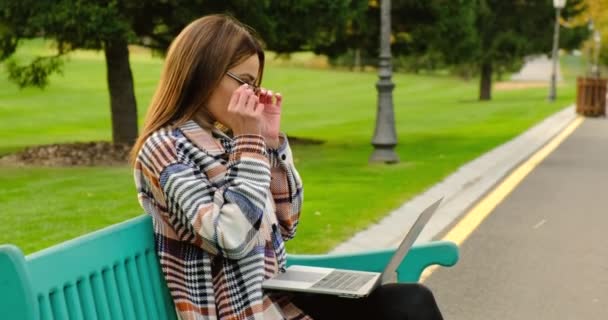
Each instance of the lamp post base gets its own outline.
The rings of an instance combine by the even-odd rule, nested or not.
[[[369,159],[369,163],[383,163],[394,164],[399,162],[399,158],[397,154],[396,154],[394,150],[394,146],[380,146],[376,145],[374,151]]]

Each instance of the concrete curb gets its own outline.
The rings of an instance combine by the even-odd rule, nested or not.
[[[439,236],[444,230],[465,213],[509,173],[543,146],[560,132],[576,118],[574,106],[570,106],[549,117],[507,143],[499,146],[476,159],[462,166],[455,172],[436,185],[405,203],[399,208],[389,214],[379,222],[356,234],[350,239],[337,246],[329,253],[345,253],[393,247],[399,243],[406,232],[411,226],[420,212],[438,198],[445,196],[442,204],[417,240],[418,243],[431,241]]]

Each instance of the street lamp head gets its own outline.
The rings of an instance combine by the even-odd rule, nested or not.
[[[566,0],[553,0],[554,7],[557,9],[562,9],[564,8],[566,4]]]

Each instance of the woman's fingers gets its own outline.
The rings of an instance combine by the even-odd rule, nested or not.
[[[232,93],[231,98],[229,102],[227,110],[229,111],[233,111],[237,106],[241,94],[245,87],[245,85],[242,85],[239,87]]]
[[[265,108],[265,104],[259,102],[256,107],[254,111],[254,116],[257,117],[261,116]]]
[[[255,108],[258,103],[258,97],[254,94],[252,90],[251,91],[247,91],[251,93],[250,94],[247,99],[247,101],[244,107],[245,107],[245,110],[244,110],[246,114],[253,114],[255,110]]]
[[[260,88],[259,98],[259,102],[265,104],[272,104],[280,107],[282,104],[282,95],[279,93],[273,93],[273,91],[272,90],[268,90],[264,88]]]
[[[282,103],[282,99],[283,99],[281,94],[279,93],[277,93],[276,96],[276,105],[279,107],[281,107]]]
[[[236,112],[241,112],[241,110],[243,110],[246,103],[250,94],[249,93],[250,89],[247,88],[246,84],[244,88],[243,87],[236,102],[233,111]]]
[[[261,88],[260,91],[259,99],[260,103],[262,103],[266,104],[268,99],[267,92],[267,90],[263,88]]]
[[[231,128],[235,135],[244,134],[261,134],[263,125],[261,114],[264,109],[264,105],[259,101],[260,99],[252,89],[250,86],[244,85],[236,90],[229,103],[230,122]]]

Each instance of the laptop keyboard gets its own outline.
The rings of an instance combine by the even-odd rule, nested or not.
[[[362,287],[371,279],[376,275],[370,274],[359,273],[351,272],[347,272],[339,271],[335,270],[320,280],[311,287],[313,288],[332,289],[350,291],[357,291]]]

